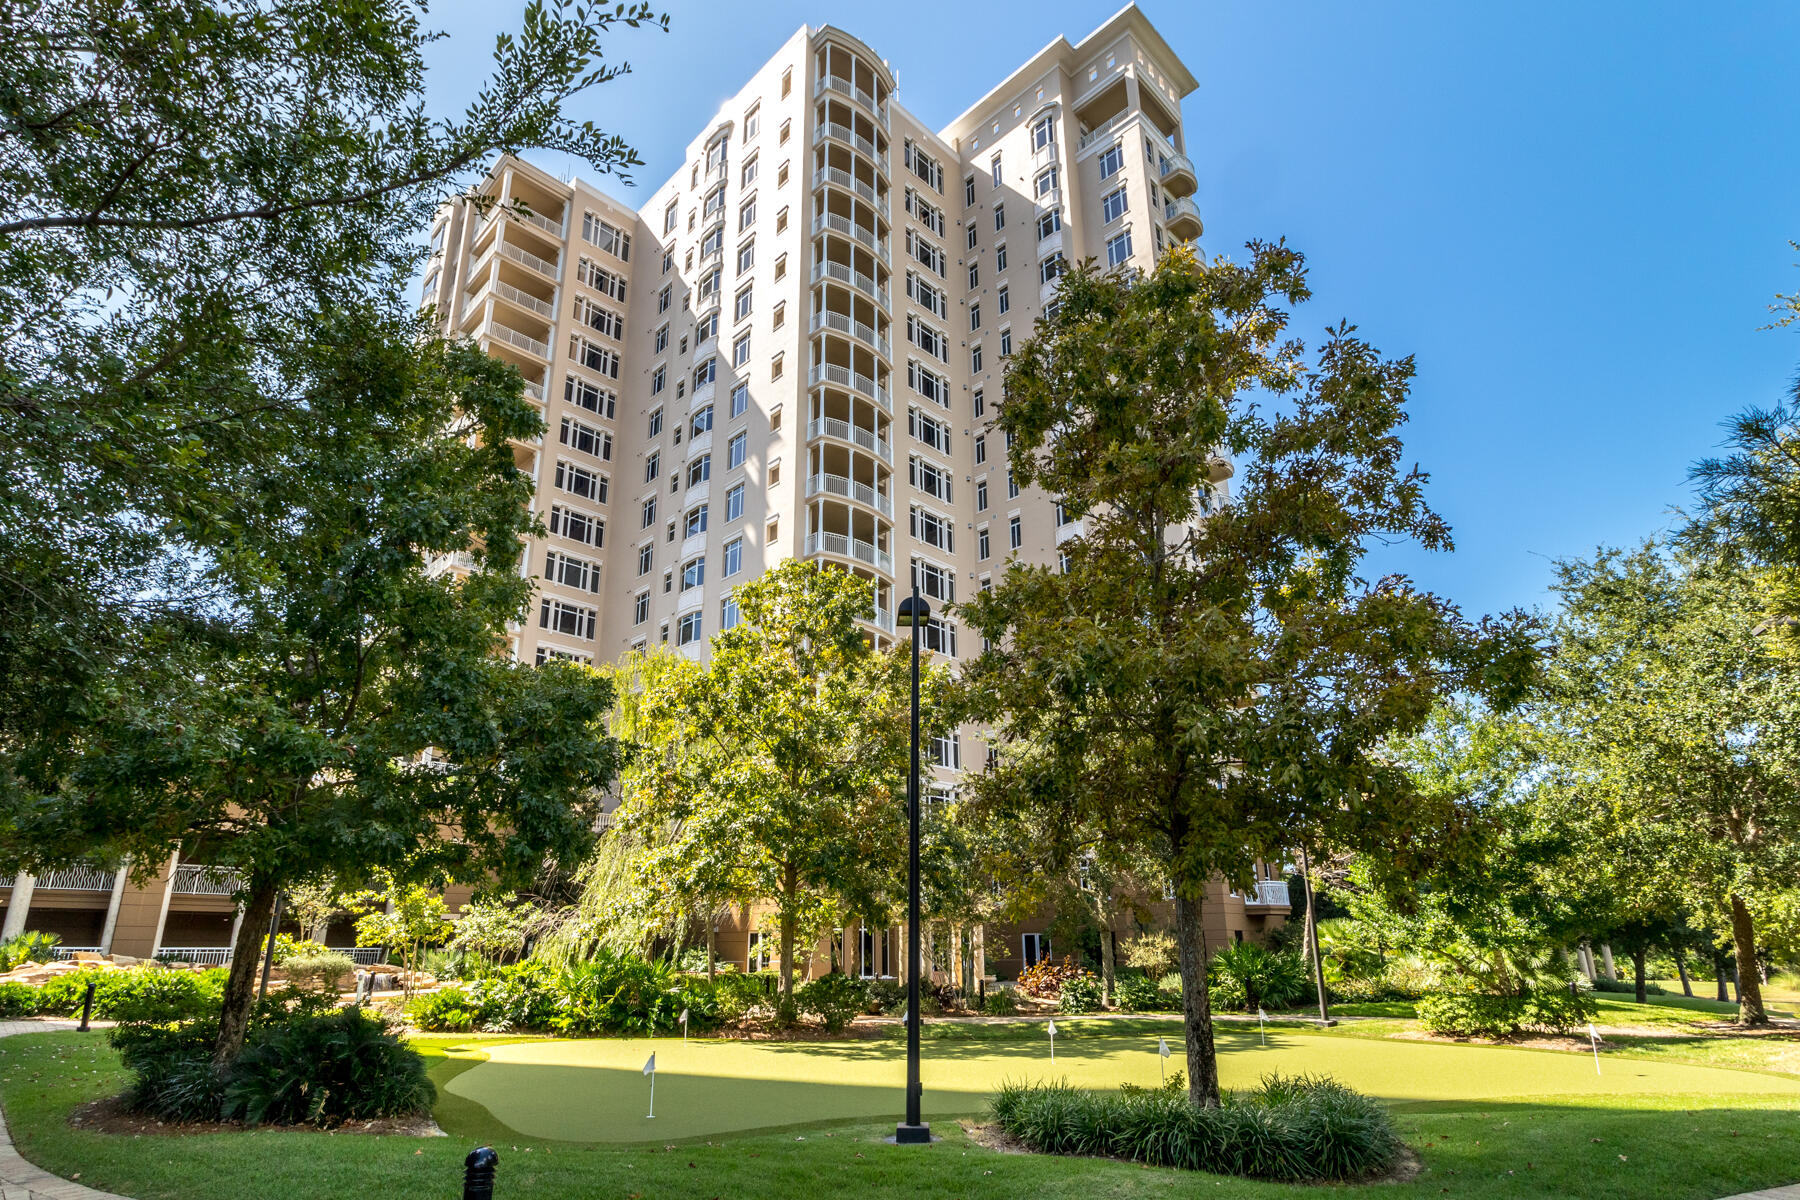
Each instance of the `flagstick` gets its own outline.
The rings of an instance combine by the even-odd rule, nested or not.
[[[1590,1021],[1587,1027],[1590,1038],[1590,1043],[1594,1058],[1597,1076],[1601,1074],[1601,1070],[1598,1055],[1598,1042],[1600,1038],[1594,1026]]]
[[[654,1119],[654,1087],[655,1073],[652,1072],[650,1078],[650,1096],[649,1111],[647,1115],[647,1119]]]

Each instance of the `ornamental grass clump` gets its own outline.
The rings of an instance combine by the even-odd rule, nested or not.
[[[1080,1091],[1067,1084],[1006,1084],[989,1106],[994,1121],[1003,1132],[1036,1152],[1120,1158],[1147,1164],[1262,1179],[1352,1181],[1383,1175],[1395,1168],[1403,1147],[1389,1115],[1379,1104],[1326,1076],[1271,1074],[1249,1093],[1225,1093],[1221,1107],[1201,1107],[1187,1097],[1183,1078],[1156,1089],[1126,1088],[1117,1093]]]

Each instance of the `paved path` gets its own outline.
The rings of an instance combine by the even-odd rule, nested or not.
[[[1800,1184],[1770,1189],[1725,1198],[1725,1200],[1800,1200]]]
[[[102,1192],[51,1174],[26,1161],[15,1148],[3,1117],[0,1115],[0,1200],[127,1200],[113,1193]],[[0,1021],[0,1037],[24,1033],[78,1029],[78,1022],[55,1020]]]

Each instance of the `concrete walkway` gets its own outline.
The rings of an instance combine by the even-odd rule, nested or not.
[[[1800,1184],[1743,1194],[1725,1198],[1725,1200],[1800,1200]]]
[[[113,1193],[102,1192],[48,1173],[26,1161],[16,1150],[2,1115],[0,1115],[0,1200],[127,1200]],[[16,1034],[78,1029],[78,1022],[59,1020],[0,1020],[0,1038]]]

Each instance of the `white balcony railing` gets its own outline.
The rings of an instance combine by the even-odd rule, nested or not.
[[[87,946],[59,945],[51,948],[51,956],[58,959],[70,958],[77,953],[90,953],[97,954],[104,953],[100,946]]]
[[[1256,883],[1254,893],[1246,894],[1245,899],[1246,905],[1265,907],[1283,907],[1290,906],[1289,886],[1286,881],[1274,880],[1263,880]]]
[[[839,214],[825,213],[816,217],[813,224],[813,232],[815,236],[828,231],[850,237],[877,253],[884,262],[890,262],[890,252],[887,240],[878,236],[875,232]]]
[[[811,279],[814,284],[829,279],[844,283],[864,292],[885,311],[890,308],[886,289],[877,284],[874,279],[844,264],[827,261],[815,264]]]
[[[839,475],[820,473],[808,477],[807,497],[824,494],[850,499],[875,509],[891,520],[893,512],[892,499],[870,486]]]
[[[524,382],[524,394],[540,405],[545,404],[545,393],[543,384],[529,381]]]
[[[241,873],[232,869],[218,868],[200,864],[184,863],[176,866],[172,880],[172,890],[175,894],[229,896],[235,893],[241,885]]]
[[[1090,130],[1080,135],[1078,139],[1078,152],[1085,149],[1090,145],[1108,134],[1123,120],[1131,114],[1127,113],[1118,114]]]
[[[873,613],[872,623],[884,632],[893,633],[895,628],[895,619],[893,611],[876,608]]]
[[[685,537],[680,545],[679,557],[684,561],[704,552],[708,536],[704,530]]]
[[[856,391],[875,400],[885,409],[892,410],[888,390],[871,378],[842,365],[826,363],[813,365],[809,372],[809,386],[818,386],[823,383],[829,383]]]
[[[815,96],[820,95],[827,91],[836,92],[853,98],[866,107],[877,119],[884,129],[889,127],[888,114],[884,106],[880,106],[873,95],[841,76],[827,74],[820,77],[815,87]]]
[[[829,184],[849,190],[873,205],[880,206],[883,202],[874,187],[840,168],[824,167],[814,173],[814,188]]]
[[[540,299],[511,284],[496,280],[490,285],[493,293],[545,318],[553,318],[555,310],[551,303]]]
[[[847,334],[874,348],[883,357],[890,357],[890,347],[887,338],[868,325],[854,320],[847,315],[831,311],[815,312],[811,319],[810,332],[817,333],[827,329]]]
[[[179,961],[197,965],[222,965],[230,961],[232,950],[230,946],[214,947],[173,947],[163,946],[156,951],[156,959],[166,961]]]
[[[886,171],[884,156],[876,147],[874,143],[851,128],[835,122],[824,122],[818,126],[819,134],[851,145],[873,161],[885,175]]]
[[[805,555],[825,554],[855,559],[875,567],[879,571],[891,575],[893,570],[892,555],[869,542],[843,534],[827,532],[809,533],[806,540]]]
[[[878,456],[882,461],[891,465],[893,460],[892,446],[889,442],[880,438],[875,432],[836,418],[816,418],[808,423],[807,437],[809,441],[822,437],[827,437],[850,442]]]
[[[545,259],[510,243],[502,241],[498,245],[498,251],[502,256],[513,260],[553,280],[560,279],[560,269],[557,261]]]
[[[514,346],[546,361],[551,358],[549,343],[531,337],[490,319],[481,332],[482,336]]]
[[[53,870],[36,876],[35,885],[37,889],[102,892],[110,892],[115,882],[115,871],[82,866]]]

